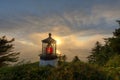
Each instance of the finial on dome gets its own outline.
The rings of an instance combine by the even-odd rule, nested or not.
[[[53,34],[49,33],[49,37],[51,37],[51,35]]]

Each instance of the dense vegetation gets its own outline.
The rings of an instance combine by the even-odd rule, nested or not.
[[[105,38],[105,44],[103,45],[101,45],[101,43],[97,41],[94,48],[92,49],[91,54],[88,58],[89,59],[89,63],[96,64],[103,66],[104,65],[115,56],[117,55],[120,56],[120,28],[116,29],[113,33],[113,37],[107,38]]]
[[[105,44],[103,45],[101,45],[101,43],[97,41],[94,48],[92,49],[91,54],[88,58],[90,64],[93,64],[101,66],[104,68],[104,71],[108,71],[108,74],[113,77],[114,77],[114,80],[120,80],[120,28],[116,29],[115,30],[113,33],[113,36],[108,38],[105,38]],[[119,23],[120,25],[120,22]]]
[[[118,55],[119,57],[120,53],[120,28],[119,28],[114,31],[116,32],[113,32],[113,37],[107,38],[105,38],[105,44],[103,45],[101,45],[101,43],[97,41],[94,48],[92,49],[91,54],[88,58],[89,59],[89,63],[101,65],[103,66],[104,65],[115,56]]]
[[[106,71],[103,71],[103,69],[97,66],[95,66],[88,64],[78,61],[75,62],[63,63],[60,65],[56,67],[47,66],[45,67],[40,67],[39,68],[38,63],[29,64],[25,64],[17,66],[17,65],[13,67],[5,67],[0,69],[0,80],[113,80],[113,78],[112,77],[108,75]]]

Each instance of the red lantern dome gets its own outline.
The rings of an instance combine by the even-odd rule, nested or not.
[[[46,53],[48,54],[52,54],[53,52],[53,47],[48,45],[46,48]]]

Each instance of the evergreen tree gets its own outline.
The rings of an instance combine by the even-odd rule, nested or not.
[[[108,38],[109,45],[113,51],[115,55],[116,54],[119,54],[120,56],[120,34],[117,33],[120,33],[120,28],[118,29],[116,29],[112,38]]]
[[[92,55],[88,56],[89,63],[98,63],[100,59],[102,46],[100,43],[100,42],[97,41],[94,48],[92,49],[91,54]]]
[[[110,59],[113,54],[112,50],[111,49],[107,43],[104,43],[106,44],[102,46],[101,51],[99,58],[99,63],[97,64],[101,65],[105,65],[109,59]]]
[[[14,47],[12,43],[15,39],[13,37],[11,40],[7,40],[6,37],[7,36],[4,36],[0,38],[0,67],[7,65],[11,62],[16,62],[18,60],[18,56],[16,55],[20,54],[18,52],[14,52]]]
[[[94,63],[95,64],[102,65],[106,64],[109,59],[112,55],[113,54],[111,50],[111,49],[107,43],[104,43],[106,44],[102,46],[100,43],[100,42],[97,41],[94,48],[92,49],[90,57],[89,55],[88,58],[89,63]]]
[[[73,62],[77,62],[81,60],[77,57],[79,56],[75,56],[72,61]]]
[[[67,57],[68,56],[64,55],[62,57],[63,62],[66,62]]]
[[[92,50],[91,54],[88,58],[88,59],[90,63],[95,63],[96,64],[103,65],[107,63],[108,60],[109,62],[109,59],[112,59],[110,58],[116,55],[120,55],[120,28],[116,29],[115,30],[113,33],[113,37],[107,38],[105,38],[105,43],[102,47],[101,45],[98,41],[95,46]],[[119,23],[120,25],[120,20]]]

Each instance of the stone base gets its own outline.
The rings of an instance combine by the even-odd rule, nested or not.
[[[47,60],[40,59],[39,67],[40,66],[45,66],[49,65],[53,66],[57,66],[58,60],[59,59]]]

